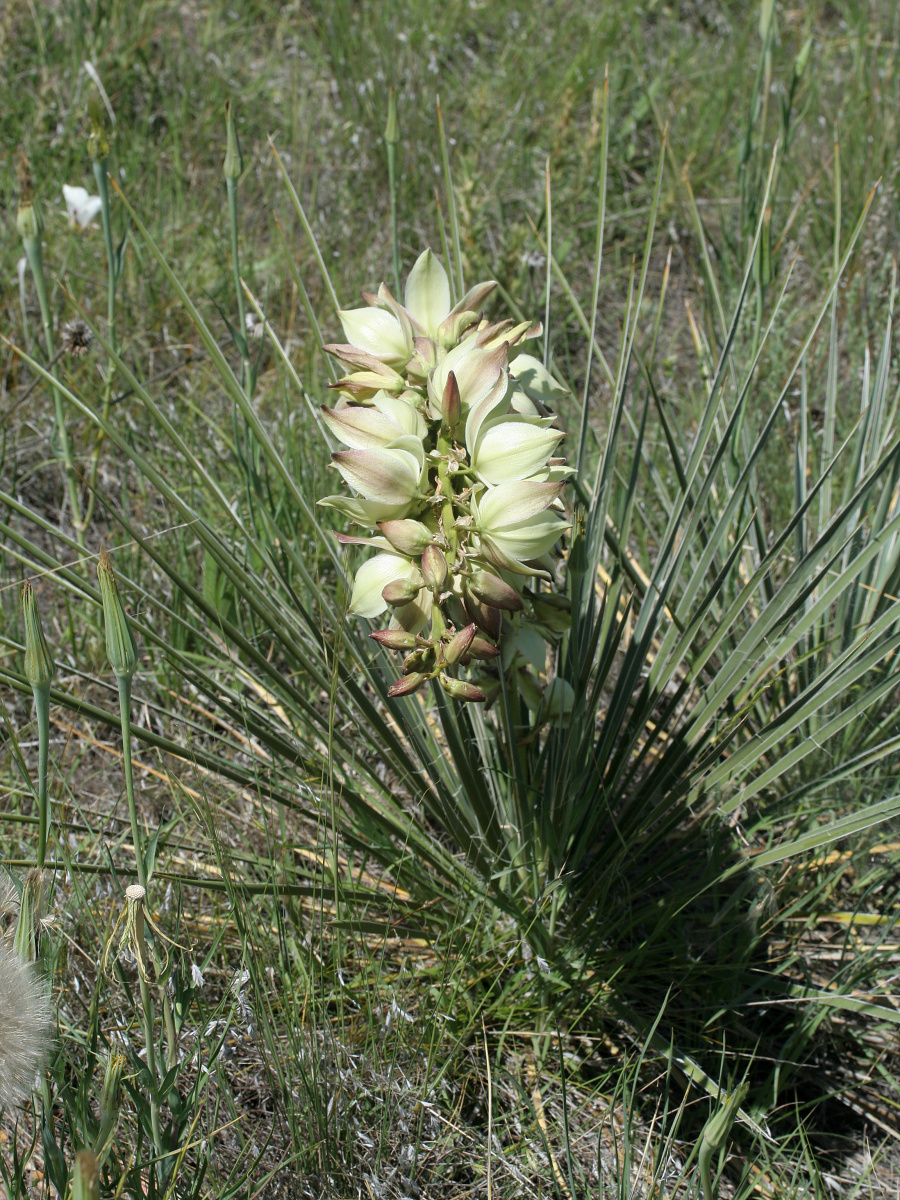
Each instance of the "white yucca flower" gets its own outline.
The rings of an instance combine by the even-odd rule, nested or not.
[[[20,958],[8,944],[0,943],[0,1107],[11,1105],[24,1100],[30,1093],[50,1046],[52,1025],[50,1008],[40,980],[31,964]]]
[[[338,312],[348,343],[326,347],[349,371],[336,384],[338,403],[322,409],[325,423],[346,448],[332,454],[332,464],[352,491],[320,499],[375,536],[338,535],[341,542],[367,545],[378,551],[357,569],[349,610],[364,620],[391,613],[390,626],[371,635],[387,649],[407,651],[402,676],[388,691],[394,697],[409,695],[434,678],[455,699],[490,702],[500,689],[496,662],[474,681],[459,676],[469,663],[497,660],[501,635],[510,646],[518,636],[543,649],[527,658],[505,655],[501,668],[515,681],[530,708],[556,720],[567,718],[567,695],[546,673],[546,644],[556,642],[566,629],[568,600],[555,588],[553,551],[568,528],[561,497],[570,471],[555,454],[563,436],[552,410],[566,391],[537,359],[521,352],[521,341],[541,331],[530,323],[488,322],[480,310],[495,283],[479,283],[453,307],[449,280],[442,264],[426,249],[409,272],[402,306],[382,283],[376,295],[363,293],[369,307]]]

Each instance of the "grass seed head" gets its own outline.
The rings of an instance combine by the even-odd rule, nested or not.
[[[27,1098],[50,1047],[52,1026],[50,1008],[39,979],[32,965],[17,954],[14,948],[0,942],[0,1106],[12,1105]]]

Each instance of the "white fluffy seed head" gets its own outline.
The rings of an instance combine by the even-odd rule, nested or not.
[[[50,1046],[52,1027],[50,1008],[39,979],[32,965],[19,957],[9,945],[0,942],[0,1108],[16,1103],[28,1097]]]

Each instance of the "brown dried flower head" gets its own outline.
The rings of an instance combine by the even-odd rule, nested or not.
[[[93,335],[88,325],[81,318],[76,318],[67,322],[62,329],[62,350],[67,355],[79,357],[87,353],[92,345]]]

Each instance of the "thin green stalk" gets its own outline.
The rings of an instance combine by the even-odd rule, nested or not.
[[[46,351],[54,383],[53,392],[54,398],[55,430],[66,476],[69,499],[72,511],[72,520],[80,546],[84,546],[81,508],[74,462],[66,426],[52,328],[52,322],[43,267],[41,238],[37,236],[23,239],[24,248],[30,265],[38,297],[45,340]]]
[[[37,866],[43,868],[45,861],[50,828],[50,815],[48,793],[50,691],[53,675],[53,663],[45,638],[35,596],[30,582],[26,582],[23,589],[22,598],[25,633],[25,674],[31,684],[37,717],[39,748],[38,823],[39,836],[38,841]]]
[[[43,868],[45,863],[50,829],[50,812],[48,790],[49,758],[49,724],[50,690],[48,686],[33,689],[38,728],[39,754],[38,812],[39,816],[37,863],[39,869]]]
[[[226,184],[228,203],[233,279],[237,302],[240,335],[242,340],[239,346],[241,357],[241,385],[249,395],[251,371],[247,352],[244,298],[240,271],[238,233],[237,193],[237,179],[226,176]]]
[[[138,971],[148,1071],[151,1081],[149,1100],[150,1106],[152,1135],[158,1159],[156,1173],[161,1174],[163,1167],[164,1146],[160,1124],[158,1094],[158,1076],[154,1036],[155,1014],[149,984],[143,908],[147,889],[141,885],[139,899],[135,900],[129,896],[128,903],[132,910],[134,947],[138,961]],[[126,726],[123,719],[123,731]],[[125,895],[131,892],[130,887]]]
[[[131,677],[116,676],[119,695],[122,738],[123,742],[123,762],[125,778],[126,794],[136,862],[136,870],[139,883],[146,890],[148,881],[142,834],[139,824],[135,800],[132,761],[131,723],[130,718],[132,684]]]
[[[119,267],[113,243],[110,210],[107,159],[93,161],[93,169],[101,204],[101,218],[107,262],[107,336],[113,352],[107,362],[107,371],[102,404],[103,421],[108,421],[112,398],[113,382],[115,374],[115,356],[118,351],[115,323],[116,315],[116,295]],[[89,479],[87,505],[81,525],[85,530],[91,522],[96,496],[96,488],[100,456],[104,438],[102,427],[97,428],[88,474]]]
[[[389,101],[388,116],[384,136],[387,156],[389,183],[392,242],[392,264],[395,295],[401,298],[401,267],[398,237],[397,199],[396,176],[396,158],[399,139],[399,128],[397,114],[395,89],[392,87],[389,92]]]

